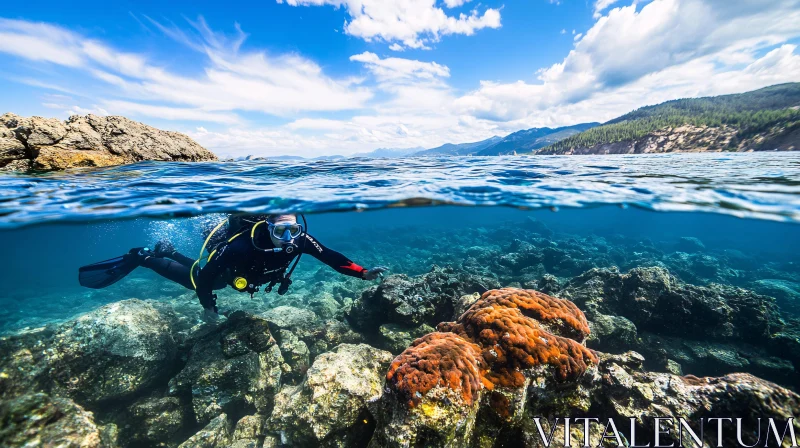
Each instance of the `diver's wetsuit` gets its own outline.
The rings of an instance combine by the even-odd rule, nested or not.
[[[222,244],[213,251],[208,262],[194,277],[197,286],[196,291],[203,308],[216,310],[216,297],[212,292],[216,289],[223,289],[227,284],[242,292],[255,292],[254,288],[282,278],[284,273],[294,259],[301,253],[308,253],[342,274],[362,278],[366,269],[356,264],[340,253],[325,247],[310,235],[303,234],[296,243],[299,248],[293,253],[263,251],[256,248],[248,235],[242,235],[227,243]],[[171,258],[146,257],[140,265],[149,268],[162,276],[178,283],[189,289],[195,289],[192,284],[190,272],[194,260],[176,252],[165,256]],[[271,249],[275,247],[270,238],[259,238],[258,246],[264,249]],[[235,278],[245,278],[248,286],[244,288],[236,288],[233,283]]]

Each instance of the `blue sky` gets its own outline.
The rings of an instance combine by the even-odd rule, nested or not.
[[[740,92],[782,82],[800,81],[800,0],[577,0],[471,0],[264,0],[257,2],[81,2],[80,6],[62,2],[13,2],[0,12],[0,110],[19,114],[59,117],[85,113],[123,115],[161,128],[185,132],[222,156],[294,154],[306,156],[353,153],[383,147],[431,147],[447,142],[475,141],[525,128],[609,120],[634,108],[675,98]]]

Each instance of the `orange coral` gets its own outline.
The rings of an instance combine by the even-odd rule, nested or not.
[[[585,316],[572,302],[555,298],[535,291],[511,288],[488,291],[455,322],[446,322],[438,326],[439,333],[432,333],[416,341],[395,359],[387,376],[388,383],[410,399],[412,406],[428,391],[439,384],[462,391],[465,400],[471,404],[475,393],[483,387],[492,390],[495,386],[518,387],[525,383],[524,370],[540,365],[552,366],[555,379],[559,381],[575,380],[582,375],[590,363],[598,363],[594,353],[569,337],[582,341],[590,332]]]
[[[489,307],[498,308],[518,308],[523,315],[538,321],[550,330],[549,332],[581,341],[587,337],[590,332],[586,318],[576,305],[570,301],[556,298],[537,291],[514,288],[504,288],[488,291],[475,303],[471,307],[465,314],[469,314],[472,309]],[[458,320],[463,321],[463,317]]]
[[[417,403],[424,394],[439,384],[462,392],[465,401],[471,405],[475,393],[481,388],[481,376],[482,362],[479,347],[452,333],[433,332],[415,340],[412,345],[394,360],[387,375],[387,381],[405,396],[411,406]]]

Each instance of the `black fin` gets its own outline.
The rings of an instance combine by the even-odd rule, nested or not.
[[[85,266],[79,268],[79,282],[82,286],[94,289],[100,289],[111,285],[122,279],[139,266],[139,262],[136,256],[129,256],[122,256]]]

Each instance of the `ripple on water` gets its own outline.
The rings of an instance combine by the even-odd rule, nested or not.
[[[241,211],[316,212],[388,207],[399,204],[425,205],[434,204],[504,205],[530,208],[553,207],[577,207],[606,204],[627,204],[655,210],[705,211],[784,221],[800,221],[800,153],[769,153],[745,154],[677,154],[673,155],[481,157],[394,159],[354,159],[343,161],[255,161],[204,163],[172,163],[146,162],[126,166],[33,175],[7,174],[0,176],[0,227],[14,227],[47,221],[66,221],[127,218],[145,216],[195,215],[202,213]]]

